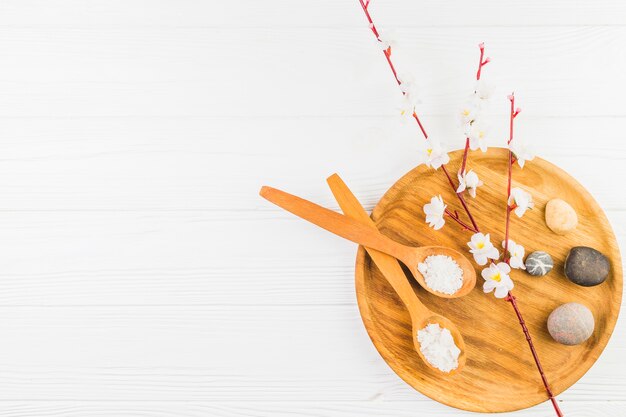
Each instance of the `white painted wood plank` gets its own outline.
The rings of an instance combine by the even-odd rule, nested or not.
[[[0,281],[0,305],[201,305],[344,304],[355,305],[353,271],[356,246],[312,227],[296,219],[285,219],[282,214],[218,213],[57,212],[5,213],[0,217],[0,233],[5,237],[0,243],[0,249],[4,254],[0,261],[3,277]],[[293,239],[301,239],[302,243],[296,247]]]
[[[257,196],[262,184],[273,185],[330,207],[337,207],[325,183],[325,178],[335,172],[340,173],[366,206],[371,209],[389,187],[416,164],[416,153],[422,141],[414,126],[402,124],[397,118],[297,118],[257,119],[250,123],[235,123],[232,119],[138,118],[39,119],[0,119],[0,210],[134,210],[151,211],[174,210],[279,210]],[[626,154],[622,133],[626,118],[539,118],[524,114],[519,117],[516,127],[519,137],[535,145],[539,154],[574,175],[595,197],[604,208],[609,210],[626,209],[626,201],[607,178],[626,178]],[[425,122],[433,134],[457,148],[462,146],[463,138],[452,116],[426,118]],[[506,133],[505,120],[494,120],[493,145],[501,145]]]
[[[354,247],[264,203],[256,194],[261,183],[270,183],[335,208],[323,178],[338,170],[370,209],[384,191],[413,165],[417,142],[413,127],[399,125],[393,114],[398,93],[367,28],[357,2],[269,0],[264,2],[148,1],[7,0],[0,3],[0,230],[0,414],[10,416],[40,415],[197,415],[234,416],[315,415],[337,417],[356,415],[467,415],[438,404],[412,391],[387,368],[370,344],[357,313],[352,282]],[[626,243],[626,202],[614,186],[624,177],[623,110],[626,21],[623,4],[615,1],[577,2],[531,0],[524,2],[374,0],[372,9],[381,27],[394,28],[407,53],[396,52],[403,67],[424,79],[425,120],[431,133],[460,146],[453,113],[470,86],[478,41],[486,41],[493,60],[486,75],[501,88],[500,97],[515,88],[525,113],[517,132],[542,146],[540,153],[578,178],[607,210],[622,246]],[[624,320],[596,367],[561,398],[567,416],[623,415],[626,408],[623,370]],[[515,416],[551,415],[546,404]],[[502,137],[507,120],[499,119],[495,136]],[[507,111],[502,101],[493,114]],[[246,255],[244,265],[235,253]]]
[[[104,1],[56,0],[52,1],[32,0],[5,0],[0,5],[0,25],[13,27],[18,26],[77,26],[102,27],[121,26],[144,27],[162,26],[181,27],[215,26],[222,27],[279,27],[326,26],[353,27],[364,23],[358,0],[345,1],[323,0],[314,1],[294,0],[268,0],[261,2],[253,0],[242,0],[235,2],[227,2],[196,0],[124,0]],[[440,26],[459,25],[463,26],[592,25],[613,25],[626,23],[622,3],[613,0],[581,1],[554,0],[548,3],[540,0],[517,1],[507,0],[495,2],[484,0],[469,2],[461,0],[440,1],[374,0],[371,6],[372,13],[382,22],[405,26]]]
[[[134,116],[165,117],[232,117],[240,123],[251,123],[243,117],[394,115],[399,94],[381,52],[367,28],[286,28],[216,29],[190,28],[99,29],[88,28],[0,28],[0,53],[5,59],[0,71],[0,113],[5,117],[39,116],[43,117]],[[626,84],[620,82],[626,62],[626,27],[502,27],[408,28],[397,31],[401,46],[395,54],[399,71],[414,74],[423,84],[425,114],[453,115],[462,104],[473,85],[477,56],[477,42],[486,41],[493,60],[484,76],[500,88],[493,112],[504,115],[508,110],[506,96],[512,89],[518,91],[520,103],[530,115],[584,117],[604,115],[625,115],[622,99],[626,94]]]
[[[248,416],[269,417],[284,416],[347,417],[360,416],[391,417],[413,417],[421,415],[427,410],[429,416],[442,417],[474,416],[478,414],[464,412],[441,405],[428,406],[422,402],[405,401],[401,402],[374,399],[369,401],[338,402],[334,401],[314,402],[208,402],[204,401],[182,402],[85,402],[75,401],[1,402],[4,417],[27,417],[48,415],[52,416],[81,417],[86,415],[97,417],[114,415],[118,417],[142,417],[146,416],[171,417],[237,417]],[[564,401],[561,406],[568,417],[609,416],[620,416],[626,409],[626,402],[606,402],[602,403],[590,401],[571,403]],[[501,417],[541,417],[550,416],[553,412],[549,404],[543,404],[521,412],[497,414]]]
[[[283,212],[163,212],[153,213],[131,212],[61,212],[0,212],[0,272],[0,306],[221,306],[334,306],[355,306],[354,273],[355,245]],[[626,211],[610,212],[621,245],[626,244]],[[522,241],[529,251],[531,246]]]
[[[0,329],[3,339],[0,350],[0,401],[12,401],[25,399],[79,401],[330,401],[365,401],[373,399],[396,401],[431,401],[411,389],[386,367],[369,341],[355,306],[310,306],[172,307],[20,307],[0,308]],[[592,370],[561,397],[565,401],[626,401],[625,378],[621,369],[625,352],[623,319],[614,338]]]

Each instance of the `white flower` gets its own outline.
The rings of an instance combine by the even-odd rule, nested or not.
[[[446,151],[442,146],[436,139],[429,138],[425,140],[426,147],[421,154],[421,159],[420,163],[424,163],[433,168],[437,169],[443,165],[448,163],[450,159]]]
[[[465,127],[476,119],[479,109],[474,101],[469,101],[462,107],[459,113],[460,118],[461,126]]]
[[[412,97],[407,94],[403,94],[400,101],[399,105],[399,109],[401,116],[403,116],[412,117],[415,112],[416,103],[412,100]]]
[[[446,206],[443,201],[441,195],[432,197],[430,203],[424,205],[423,210],[426,215],[426,222],[432,227],[436,230],[440,229],[444,226],[445,222],[444,218]]]
[[[467,243],[470,248],[470,253],[472,253],[477,264],[480,265],[485,265],[489,259],[499,259],[499,253],[497,249],[493,245],[490,241],[490,237],[489,234],[475,233],[471,238],[470,242]]]
[[[398,76],[400,82],[399,86],[402,92],[417,99],[419,92],[419,87],[412,76],[409,74],[403,74]]]
[[[471,170],[468,173],[467,171],[462,174],[458,174],[459,186],[455,192],[459,193],[467,189],[470,195],[474,198],[476,197],[476,188],[484,184],[478,177],[476,173]]]
[[[472,123],[467,123],[462,126],[463,128],[463,134],[465,137],[469,137],[471,131],[472,125]]]
[[[421,103],[419,92],[419,88],[417,84],[411,76],[406,74],[398,77],[400,81],[399,87],[403,94],[402,99],[400,106],[400,111],[401,115],[406,116],[412,116],[415,111],[416,106]]]
[[[522,217],[526,210],[531,209],[534,205],[531,194],[518,187],[516,187],[511,190],[510,198],[509,196],[508,204],[510,207],[514,207],[514,212],[518,217]]]
[[[492,84],[488,83],[481,79],[477,81],[475,88],[475,93],[476,97],[480,100],[486,100],[490,99],[493,93],[494,89]]]
[[[384,31],[379,29],[378,32],[379,35],[377,40],[379,45],[383,50],[387,50],[389,48],[396,47],[397,43],[395,39],[395,35],[393,31]]]
[[[485,280],[483,287],[483,292],[488,293],[495,289],[495,298],[503,298],[507,296],[508,292],[513,289],[514,285],[508,274],[512,270],[505,262],[501,262],[496,265],[492,263],[488,268],[482,269],[484,270],[480,273]]]
[[[486,152],[488,148],[486,143],[489,133],[489,129],[482,123],[479,121],[471,124],[469,131],[467,135],[470,141],[470,150],[476,150],[480,148],[482,152]]]
[[[508,244],[507,250],[509,253],[509,264],[511,268],[518,269],[526,269],[523,259],[524,258],[525,250],[523,246],[516,244],[513,240],[509,239]],[[502,241],[502,246],[504,249],[506,241]]]
[[[535,158],[535,154],[532,148],[528,145],[522,142],[515,140],[508,146],[515,156],[520,167],[523,168],[526,161],[529,161]]]

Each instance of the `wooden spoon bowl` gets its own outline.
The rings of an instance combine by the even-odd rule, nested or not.
[[[411,336],[418,355],[429,368],[447,375],[455,374],[461,371],[466,362],[465,344],[462,335],[453,322],[442,316],[431,311],[422,303],[411,285],[397,260],[390,256],[370,248],[366,248],[371,258],[398,295],[410,314],[411,320]],[[449,372],[444,372],[430,364],[423,354],[417,336],[417,331],[422,329],[429,324],[437,324],[441,327],[447,329],[451,332],[454,342],[461,352],[458,358],[457,368]],[[344,182],[338,175],[334,174],[327,179],[330,188],[345,215],[350,217],[377,231],[376,225]]]
[[[448,247],[440,246],[427,246],[418,248],[412,247],[408,247],[407,253],[396,257],[407,266],[418,283],[429,292],[443,298],[457,298],[467,294],[475,287],[476,281],[475,269],[467,258],[457,251]],[[426,283],[424,277],[418,269],[418,265],[424,262],[426,258],[433,255],[445,255],[450,257],[458,264],[462,271],[463,281],[461,288],[452,294],[447,294],[433,290]]]
[[[418,317],[410,311],[412,323],[413,339],[416,351],[425,363],[432,369],[443,372],[431,365],[429,361],[424,356],[421,349],[420,344],[417,338],[417,332],[425,327],[429,324],[437,324],[442,328],[448,329],[451,333],[455,344],[460,350],[460,354],[458,358],[458,364],[457,368],[445,373],[448,375],[453,375],[461,371],[465,365],[466,361],[466,349],[464,339],[456,326],[448,319],[443,316],[433,313],[427,310],[432,315],[422,315]]]

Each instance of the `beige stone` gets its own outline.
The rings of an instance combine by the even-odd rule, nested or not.
[[[545,211],[545,220],[548,227],[556,234],[563,235],[575,229],[578,222],[578,218],[574,209],[566,202],[560,199],[552,199],[547,203]]]

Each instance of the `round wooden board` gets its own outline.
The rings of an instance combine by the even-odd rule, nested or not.
[[[511,215],[511,238],[525,247],[527,254],[536,250],[548,251],[555,261],[555,267],[547,276],[537,278],[517,269],[511,276],[515,283],[514,293],[533,339],[547,377],[555,394],[561,393],[581,378],[597,359],[608,342],[618,316],[622,295],[622,266],[617,243],[605,214],[589,193],[569,175],[547,161],[536,158],[522,170],[516,165],[513,172],[513,184],[531,192],[536,206],[521,218]],[[414,350],[409,313],[361,246],[356,261],[356,286],[359,308],[366,328],[375,346],[389,366],[406,382],[420,392],[437,401],[460,409],[479,412],[502,412],[523,409],[546,401],[547,397],[523,333],[510,303],[482,291],[481,267],[475,265],[478,278],[476,288],[467,296],[457,299],[442,299],[427,293],[411,278],[414,289],[420,298],[430,309],[451,319],[463,334],[467,347],[467,364],[460,374],[442,377],[423,364]],[[445,245],[469,254],[466,243],[472,235],[450,219],[439,232],[426,226],[422,207],[433,195],[441,194],[449,208],[462,211],[442,171],[420,166],[407,174],[391,187],[374,209],[372,216],[382,233],[408,245]],[[469,166],[486,184],[478,189],[478,197],[468,203],[482,232],[490,233],[492,242],[499,247],[504,237],[507,155],[506,149],[492,148],[487,153],[471,152]],[[579,346],[565,346],[552,341],[546,327],[547,317],[553,309],[566,302],[579,302],[589,307],[595,318],[595,329],[591,338]],[[585,288],[571,283],[563,274],[564,260],[571,246],[595,247],[611,260],[611,273],[605,282],[595,287]],[[544,223],[544,209],[548,200],[559,197],[569,202],[579,215],[579,224],[576,230],[565,236],[557,236]],[[451,152],[450,173],[458,170],[462,151]]]

